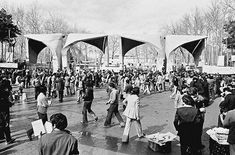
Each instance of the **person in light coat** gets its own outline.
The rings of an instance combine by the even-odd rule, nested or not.
[[[129,139],[129,133],[131,125],[131,124],[134,120],[135,123],[137,134],[139,138],[143,138],[144,137],[144,133],[143,133],[141,124],[140,119],[139,107],[140,103],[139,96],[138,96],[140,91],[139,87],[134,87],[132,91],[131,95],[130,95],[122,102],[127,102],[127,106],[124,112],[123,113],[126,117],[126,123],[122,138],[122,142],[125,143],[127,143]]]

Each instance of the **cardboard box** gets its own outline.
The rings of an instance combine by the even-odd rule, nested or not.
[[[148,141],[148,147],[155,152],[167,153],[171,152],[171,141],[165,143],[165,145],[160,146],[160,145],[151,141]]]

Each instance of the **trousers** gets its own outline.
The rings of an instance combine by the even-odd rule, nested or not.
[[[84,124],[86,122],[88,122],[87,116],[87,112],[93,116],[95,118],[96,117],[95,113],[91,110],[91,107],[92,101],[84,101],[83,110],[82,112],[83,116],[83,120]]]
[[[132,119],[128,117],[126,119],[126,123],[122,138],[122,142],[128,142],[129,138],[129,134],[132,122],[135,122],[136,131],[139,138],[140,137],[143,135],[142,128],[140,120]]]
[[[10,130],[9,124],[10,122],[10,112],[8,111],[3,111],[1,112],[0,113],[0,130],[2,131],[5,138],[8,143],[11,139]]]
[[[113,115],[114,114],[117,118],[120,123],[123,123],[123,120],[118,110],[118,104],[110,104],[110,106],[108,110],[107,109],[108,113],[106,117],[105,123],[104,124],[105,126],[110,125],[111,125],[112,114]]]

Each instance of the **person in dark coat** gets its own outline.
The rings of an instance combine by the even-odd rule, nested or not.
[[[235,108],[235,94],[233,94],[231,93],[231,89],[228,87],[227,87],[223,89],[224,99],[220,104],[219,106],[223,112],[228,112],[230,110],[234,110]]]
[[[217,96],[220,96],[221,92],[220,90],[220,86],[222,79],[221,75],[218,74],[215,80],[215,84],[216,88],[215,87],[215,92]]]
[[[12,104],[9,99],[11,93],[12,87],[10,85],[10,81],[6,79],[2,79],[0,83],[0,131],[2,131],[6,141],[6,144],[10,144],[14,142],[15,140],[16,139],[12,139],[10,129],[10,108],[12,105]]]
[[[188,155],[192,154],[194,155],[198,155],[201,153],[200,148],[201,143],[198,143],[197,138],[200,129],[197,127],[200,122],[200,116],[199,111],[198,109],[194,107],[194,102],[190,95],[184,95],[182,98],[182,99],[185,104],[185,106],[178,108],[175,115],[174,124],[175,128],[178,132],[178,135],[180,138],[181,155]]]
[[[209,90],[209,83],[207,81],[206,76],[203,76],[201,79],[203,85],[204,93],[202,94],[198,94],[201,95],[204,97],[204,102],[205,106],[208,106],[209,105],[210,97],[209,93],[210,95]]]
[[[82,123],[88,123],[87,114],[87,112],[93,116],[96,122],[98,119],[98,117],[96,115],[91,109],[92,102],[94,98],[93,86],[92,81],[89,82],[87,82],[84,95],[83,98],[84,102],[82,114],[83,114],[83,119]]]
[[[192,82],[190,83],[190,87],[194,87],[197,88],[198,93],[199,95],[203,95],[205,91],[204,90],[203,83],[202,79],[197,78],[199,77],[194,77]]]
[[[206,146],[202,144],[202,138],[201,140],[203,130],[203,126],[205,117],[205,98],[203,96],[199,95],[199,94],[196,87],[190,87],[188,93],[194,101],[194,104],[195,108],[196,108],[201,112],[199,113],[201,117],[200,121],[197,126],[199,131],[201,131],[196,133],[198,133],[197,138],[196,140],[201,144],[200,147],[202,149]]]
[[[35,100],[37,100],[37,97],[39,93],[39,88],[41,85],[41,83],[40,78],[38,74],[37,75],[36,73],[35,78],[33,81],[33,85],[35,89]]]
[[[59,102],[63,102],[63,98],[64,84],[63,75],[61,74],[56,81],[57,83],[57,89],[59,96]]]

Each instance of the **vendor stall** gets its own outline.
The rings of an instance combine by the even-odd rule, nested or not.
[[[228,134],[229,130],[224,128],[218,127],[220,128],[217,128],[209,129],[206,133],[210,136],[209,145],[210,154],[213,155],[227,155],[231,154],[229,152],[229,143],[227,142]]]

